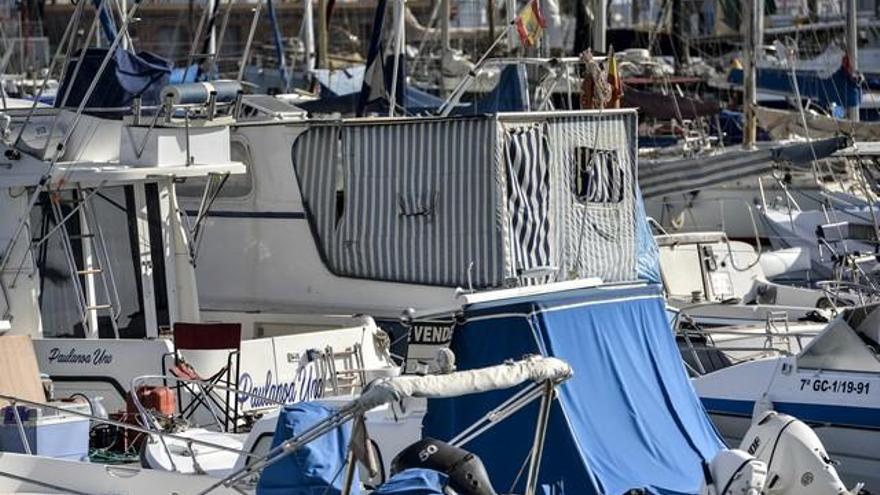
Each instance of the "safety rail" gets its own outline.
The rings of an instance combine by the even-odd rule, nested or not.
[[[361,395],[334,409],[330,416],[263,454],[257,454],[199,439],[160,431],[38,402],[0,394],[0,400],[7,400],[11,405],[26,452],[31,453],[19,409],[20,405],[48,409],[160,438],[168,453],[167,440],[180,441],[188,446],[199,445],[250,457],[249,461],[205,488],[199,494],[207,494],[221,487],[242,491],[243,485],[251,485],[264,469],[278,462],[319,437],[351,421],[362,427],[367,412],[379,406],[409,398],[447,398],[493,390],[512,389],[516,390],[507,400],[493,408],[448,442],[459,448],[540,398],[540,402],[532,445],[527,454],[525,495],[535,495],[552,402],[556,397],[556,387],[572,377],[571,367],[556,358],[529,356],[520,361],[510,361],[492,367],[429,377],[390,377],[376,381]],[[345,472],[342,493],[347,495],[351,492],[358,461],[353,446],[349,444],[343,467]],[[145,376],[133,381],[134,386],[141,380],[173,378],[162,376]],[[136,402],[139,411],[145,412],[142,404]],[[65,492],[82,493],[76,490],[65,489]]]
[[[671,234],[663,224],[664,220],[663,216],[659,219],[650,216],[650,223],[663,235],[673,235],[676,233],[715,231],[719,229],[723,232],[726,232],[724,221],[724,203],[734,203],[738,205],[744,206],[748,214],[751,226],[758,259],[752,264],[744,268],[735,268],[739,271],[747,270],[758,263],[763,249],[762,237],[758,227],[754,212],[755,206],[740,198],[713,198],[713,202],[719,203],[719,215],[722,221],[721,226],[701,226],[697,225],[691,226],[683,232],[684,224],[675,225],[676,222],[670,219],[670,225],[677,231]],[[687,210],[693,207],[693,201],[683,200],[671,200],[663,198],[663,214],[665,217],[666,211],[665,205],[674,205],[679,204],[683,205],[682,214]],[[726,244],[727,242],[729,254],[733,260],[732,252],[730,250],[730,241],[726,233],[722,235]]]
[[[253,454],[223,445],[153,429],[116,420],[68,409],[50,404],[38,402],[4,394],[0,394],[0,400],[7,401],[12,409],[24,450],[28,454],[33,454],[18,407],[19,404],[38,409],[47,409],[61,414],[83,418],[92,421],[143,434],[157,436],[163,439],[172,439],[191,445],[198,445],[210,447],[251,457],[257,457]]]
[[[673,321],[673,331],[685,342],[685,348],[681,351],[688,354],[693,361],[694,367],[685,362],[686,366],[697,376],[706,374],[707,370],[698,351],[720,351],[730,360],[740,362],[770,354],[793,355],[804,349],[803,339],[812,338],[819,334],[821,330],[791,330],[786,316],[782,329],[777,326],[780,322],[778,314],[768,313],[765,322],[763,332],[756,328],[748,328],[732,326],[715,328],[706,328],[689,315],[682,309]],[[763,338],[763,346],[746,345],[738,345],[739,341],[744,343]],[[735,358],[732,353],[757,353],[746,358]],[[694,342],[695,338],[702,338],[707,344]],[[797,344],[796,350],[792,345],[792,340]],[[718,337],[727,337],[719,342]]]

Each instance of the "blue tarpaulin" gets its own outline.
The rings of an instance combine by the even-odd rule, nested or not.
[[[525,73],[525,67],[520,65],[508,65],[502,70],[495,88],[490,92],[482,96],[471,105],[467,106],[460,106],[451,113],[455,115],[477,115],[490,113],[523,111],[527,109],[528,101],[528,88],[524,87]]]
[[[711,460],[724,445],[709,420],[688,379],[667,320],[661,290],[656,284],[630,287],[585,289],[496,303],[483,303],[465,308],[465,323],[457,329],[452,345],[460,369],[472,369],[532,353],[552,355],[570,362],[575,376],[561,387],[559,398],[553,405],[539,481],[544,494],[620,494],[639,487],[656,494],[697,493],[702,479],[702,462]],[[499,494],[522,489],[523,477],[512,487],[533,439],[537,404],[533,404],[464,447],[481,457]],[[431,401],[424,434],[446,440],[511,395],[509,390],[477,396]]]
[[[801,97],[811,99],[826,107],[837,105],[845,107],[854,107],[860,105],[862,94],[858,79],[849,75],[843,66],[827,78],[822,78],[817,72],[801,70],[795,71],[798,91]],[[790,70],[770,68],[759,68],[757,75],[757,89],[780,92],[791,96],[795,95],[795,88]],[[742,84],[744,75],[742,69],[732,69],[727,80],[735,84]]]
[[[658,284],[662,283],[659,259],[659,249],[648,222],[643,199],[640,190],[636,184],[636,193],[638,198],[636,202],[636,213],[635,217],[638,222],[636,233],[636,251],[637,274],[639,279],[648,282]]]
[[[342,492],[344,464],[351,435],[351,425],[347,423],[325,434],[265,469],[260,478],[256,491],[257,495],[338,495]],[[334,410],[315,403],[297,403],[283,407],[279,413],[278,421],[271,445],[273,449],[285,441],[301,434],[309,428],[332,415]],[[355,471],[355,478],[351,494],[359,495],[359,481]]]
[[[375,495],[445,495],[444,491],[448,478],[446,474],[431,469],[411,468],[398,473],[385,483],[372,492]]]
[[[87,108],[120,108],[129,106],[137,95],[141,97],[144,106],[161,105],[160,91],[168,82],[173,67],[170,62],[156,55],[146,52],[132,53],[122,49],[116,49],[109,61],[88,101]],[[82,63],[78,74],[74,79],[74,72],[78,64],[68,64],[66,73],[57,93],[56,106],[61,106],[63,95],[70,91],[64,106],[76,106],[80,104],[109,50],[100,48],[88,48],[84,53]]]

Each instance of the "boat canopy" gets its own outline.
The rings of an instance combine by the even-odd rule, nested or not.
[[[451,344],[459,369],[475,369],[508,357],[532,353],[555,357],[570,363],[576,374],[559,387],[559,398],[551,407],[547,438],[539,479],[539,492],[559,494],[621,494],[637,488],[653,494],[697,494],[702,480],[702,463],[710,461],[723,446],[690,383],[666,317],[664,299],[660,287],[653,285],[604,286],[547,293],[524,299],[520,297],[489,300],[465,306]],[[482,458],[495,485],[515,494],[520,487],[513,486],[530,446],[517,447],[510,439],[531,435],[535,428],[530,422],[537,404],[529,411],[521,411],[467,444],[467,449]],[[475,397],[430,400],[425,421],[425,435],[435,438],[447,438],[479,417],[483,411],[509,399],[515,391],[494,391]]]
[[[595,276],[607,281],[633,281],[651,266],[639,263],[640,254],[655,248],[646,226],[636,182],[636,112],[629,109],[584,112],[504,113],[471,117],[403,119],[356,119],[313,123],[292,145],[293,162],[307,215],[327,267],[337,275],[440,286],[484,288]]]

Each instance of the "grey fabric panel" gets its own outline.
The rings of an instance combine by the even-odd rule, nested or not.
[[[341,164],[341,151],[338,141],[342,128],[326,126],[313,128],[301,134],[293,145],[293,162],[309,222],[317,241],[322,257],[333,272],[338,271],[335,261],[338,257],[334,243],[336,228],[336,182]]]
[[[554,220],[555,257],[559,262],[559,278],[565,280],[580,277],[597,276],[608,282],[636,279],[636,222],[645,220],[636,216],[636,189],[637,165],[635,133],[636,115],[629,113],[611,113],[557,118],[550,120],[547,125],[552,155]],[[604,178],[614,183],[605,185],[606,192],[593,198],[612,201],[596,201],[578,197],[577,190],[578,154],[590,150],[605,152],[615,156],[616,166]]]
[[[295,161],[304,196],[330,268],[337,274],[404,282],[465,287],[469,282],[469,265],[473,263],[470,280],[477,287],[500,286],[504,273],[501,233],[496,216],[496,191],[494,161],[495,124],[492,119],[477,119],[458,119],[371,125],[346,125],[338,129],[340,139],[326,128],[312,129],[298,139],[294,149]],[[337,173],[342,181],[345,194],[342,218],[336,223],[335,186]],[[335,160],[340,166],[334,167],[334,148],[341,150]],[[318,160],[322,163],[307,163],[302,160]]]

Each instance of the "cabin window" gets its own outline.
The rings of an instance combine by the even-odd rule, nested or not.
[[[231,174],[220,191],[218,197],[237,198],[248,196],[253,191],[252,160],[248,147],[244,142],[237,140],[232,140],[230,144],[230,160],[243,163],[245,167],[245,172],[241,174]],[[207,177],[192,177],[177,185],[177,193],[183,197],[202,197],[206,186]]]
[[[625,174],[623,166],[619,159],[617,150],[599,149],[578,146],[575,150],[575,171],[574,175],[576,196],[581,203],[618,203],[624,200]]]
[[[140,268],[140,253],[137,229],[133,186],[107,188],[92,196],[91,205],[110,260],[109,266],[102,262],[99,266],[109,278],[111,271],[117,290],[109,290],[111,299],[119,298],[116,306],[119,317],[117,321],[120,336],[133,338],[146,337]],[[55,222],[47,195],[43,194],[37,208],[32,213],[32,237],[37,241],[43,240],[34,251],[40,278],[40,304],[44,336],[49,337],[85,337],[85,331],[81,317],[75,277],[79,277],[81,287],[86,288],[86,275],[73,275],[63,243],[62,229],[52,232]],[[70,241],[72,257],[78,271],[87,266],[84,260],[86,254],[99,239],[89,237],[79,215],[73,214],[64,226]],[[104,337],[114,336],[108,310],[98,310],[99,336]],[[93,279],[95,283],[94,298],[89,304],[104,304],[109,300],[100,276],[94,275]],[[62,214],[66,216],[76,207],[72,192],[66,191],[59,195]],[[161,229],[158,218],[148,213],[151,233]],[[95,229],[95,222],[90,220],[88,226]],[[162,242],[159,234],[155,242]]]

